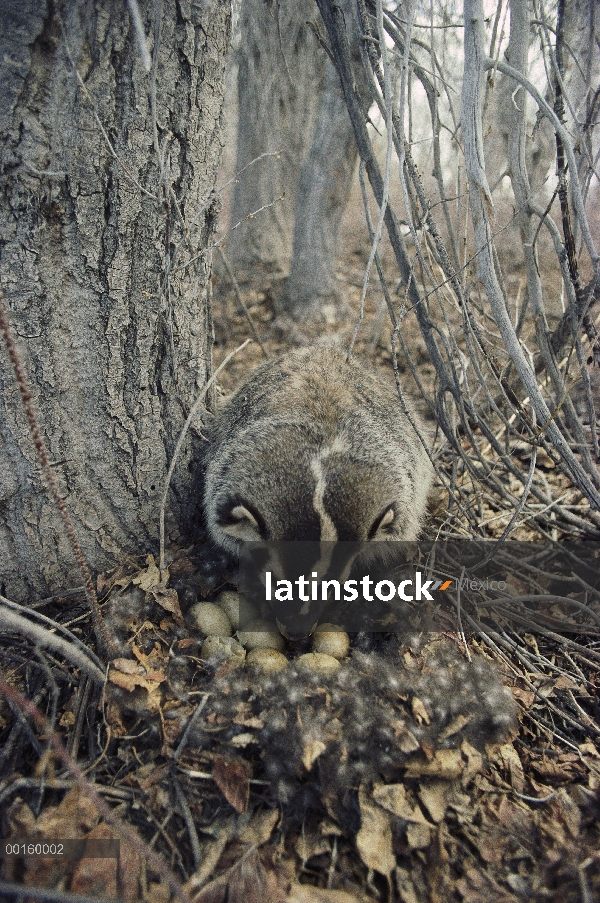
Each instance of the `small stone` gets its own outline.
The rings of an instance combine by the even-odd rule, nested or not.
[[[201,649],[201,655],[203,659],[210,661],[225,662],[223,661],[233,662],[239,665],[243,665],[246,657],[246,652],[235,638],[213,635],[207,637],[204,642]]]
[[[247,650],[253,650],[259,648],[266,648],[282,652],[285,646],[283,637],[273,624],[262,620],[257,620],[250,623],[244,630],[238,631],[237,635],[239,640]]]
[[[231,623],[225,612],[218,606],[212,603],[206,602],[200,602],[192,606],[189,612],[189,617],[194,627],[202,633],[208,636],[218,636],[227,637],[231,636],[232,630]]]
[[[326,623],[318,626],[312,638],[312,651],[315,653],[323,653],[339,660],[344,658],[348,654],[350,642],[348,634],[343,629],[338,626],[333,624]]]
[[[330,655],[322,653],[313,653],[302,654],[296,661],[297,665],[322,674],[329,674],[340,668],[340,663],[337,659]]]
[[[289,663],[285,655],[275,649],[259,647],[248,652],[246,659],[246,665],[256,669],[263,673],[277,673],[287,667]]]

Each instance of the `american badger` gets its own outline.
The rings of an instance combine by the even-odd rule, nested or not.
[[[346,352],[334,345],[319,345],[296,350],[258,368],[225,405],[215,423],[206,460],[204,506],[208,531],[217,545],[235,555],[240,540],[297,541],[415,540],[420,530],[433,471],[421,439],[427,440],[427,430],[408,399],[401,403],[395,385],[353,359],[346,361]]]

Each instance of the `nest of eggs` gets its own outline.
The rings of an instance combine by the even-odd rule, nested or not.
[[[212,665],[227,662],[245,666],[255,672],[266,674],[275,674],[287,668],[290,660],[285,640],[274,622],[258,617],[258,612],[235,592],[225,591],[220,594],[216,603],[200,602],[192,606],[188,616],[191,623],[196,630],[206,636],[201,651],[202,658]],[[306,644],[295,644],[294,663],[299,667],[325,674],[335,671],[348,654],[350,646],[350,636],[341,628],[333,624],[320,624],[308,641],[310,651],[304,651]]]
[[[511,692],[503,686],[494,665],[482,657],[469,662],[455,642],[437,634],[422,634],[405,641],[393,635],[350,635],[335,625],[322,624],[309,641],[309,649],[288,647],[274,625],[258,620],[239,630],[240,600],[236,593],[225,592],[213,603],[197,603],[189,612],[195,629],[205,635],[201,655],[213,672],[205,705],[193,729],[188,746],[223,756],[226,750],[261,763],[261,771],[279,802],[306,809],[325,799],[330,813],[345,817],[356,808],[356,789],[366,780],[382,779],[387,783],[399,780],[419,760],[419,775],[427,774],[428,761],[433,775],[440,767],[437,750],[460,750],[465,743],[481,751],[489,743],[502,742],[516,723],[516,708]]]

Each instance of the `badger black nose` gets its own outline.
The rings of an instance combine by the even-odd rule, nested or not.
[[[310,626],[303,626],[300,624],[284,624],[276,618],[277,627],[281,634],[287,639],[292,642],[298,642],[306,639],[312,635],[318,625],[318,621],[316,621]]]

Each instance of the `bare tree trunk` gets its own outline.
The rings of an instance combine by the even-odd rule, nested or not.
[[[600,7],[598,3],[585,0],[571,0],[563,4],[562,34],[567,47],[557,46],[557,55],[564,66],[564,80],[566,92],[571,101],[565,111],[567,124],[574,139],[579,177],[587,204],[588,214],[596,231],[600,226],[600,214],[598,209],[600,200],[600,183],[598,177],[600,162],[600,130],[597,124],[600,113]]]
[[[597,3],[586,0],[571,0],[564,4],[564,39],[569,49],[562,52],[566,70],[565,79],[567,90],[571,100],[567,124],[573,132],[578,157],[580,182],[585,186],[591,178],[594,166],[598,172],[598,154],[600,146],[597,123],[600,104],[600,9]]]
[[[181,424],[210,369],[211,325],[208,298],[211,257],[205,250],[214,232],[218,201],[211,197],[220,151],[224,68],[230,32],[230,3],[224,0],[203,4],[142,3],[141,16],[153,54],[153,70],[146,73],[126,3],[121,0],[88,0],[30,3],[4,4],[0,82],[3,100],[0,117],[2,191],[0,201],[2,287],[17,345],[32,387],[33,401],[54,470],[89,564],[98,569],[112,565],[125,554],[156,548],[161,487]],[[5,353],[0,353],[0,582],[16,600],[76,581],[72,560],[57,514],[46,493]],[[185,460],[175,482],[168,528],[174,537],[191,481]]]
[[[305,22],[317,16],[314,0],[268,4],[261,0],[242,0],[239,47],[237,51],[239,113],[236,169],[240,170],[262,153],[280,152],[278,156],[265,158],[241,175],[235,187],[230,224],[243,223],[230,236],[227,254],[236,270],[264,269],[271,272],[288,273],[291,256],[295,200],[301,168],[309,148],[323,79],[325,56]],[[248,220],[248,215],[259,210],[260,214]]]
[[[492,192],[505,174],[510,175],[511,169],[508,147],[514,137],[512,133],[515,104],[515,84],[508,75],[495,74],[493,92],[486,120],[487,129],[484,138],[485,157],[490,160],[494,168]],[[524,148],[526,165],[533,188],[539,190],[554,164],[555,149],[553,132],[547,120],[543,119],[536,122],[533,114],[527,116],[528,132]],[[514,48],[508,47],[505,56],[510,65],[515,66]],[[521,91],[519,96],[530,111],[532,106],[526,93]],[[528,32],[523,38],[527,48],[534,39]],[[514,14],[511,7],[511,27]]]
[[[357,158],[356,142],[337,73],[329,60],[312,143],[300,177],[295,209],[294,236],[291,269],[280,310],[296,319],[307,316],[316,316],[323,311],[323,305],[338,305],[341,301],[336,274],[338,258],[340,224],[348,199]]]

